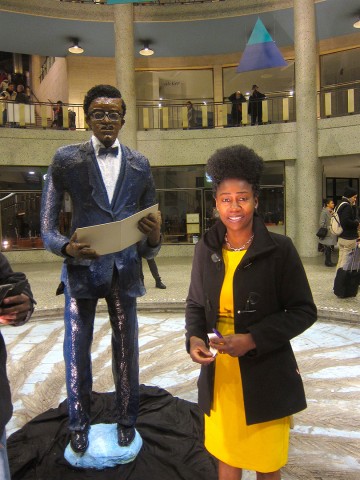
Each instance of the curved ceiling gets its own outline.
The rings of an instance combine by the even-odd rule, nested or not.
[[[157,57],[200,56],[242,52],[258,17],[258,15],[279,47],[293,46],[293,8],[287,8],[281,10],[264,12],[259,14],[214,19],[187,21],[148,21],[135,22],[134,29],[136,56],[144,41],[149,41]],[[85,21],[54,18],[2,11],[0,17],[1,51],[59,57],[70,55],[67,51],[71,38],[77,37],[87,56],[98,57],[114,57],[114,28],[112,22],[97,21],[95,20]],[[353,34],[358,34],[360,43],[360,30],[353,29],[353,24],[360,10],[359,0],[327,0],[316,3],[317,35],[320,40]],[[86,7],[96,9],[109,7],[94,5]]]

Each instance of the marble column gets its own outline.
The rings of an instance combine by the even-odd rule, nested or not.
[[[295,220],[296,224],[295,243],[301,256],[306,257],[317,256],[317,238],[315,234],[318,229],[318,222],[321,208],[322,184],[322,170],[318,155],[317,106],[316,74],[317,58],[317,49],[314,0],[294,0],[295,51],[296,116],[296,150],[294,204]]]
[[[128,3],[127,5],[114,5],[115,54],[115,67],[117,87],[120,91],[127,107],[125,119],[125,123],[120,132],[120,142],[136,150],[137,146],[137,123],[136,100],[135,77],[134,44],[133,5]]]

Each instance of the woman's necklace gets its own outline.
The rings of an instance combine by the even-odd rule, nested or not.
[[[247,246],[247,245],[251,243],[254,237],[254,234],[248,239],[246,243],[244,243],[241,247],[237,248],[234,248],[230,243],[228,240],[228,237],[226,232],[224,239],[227,246],[229,250],[234,251],[240,251],[244,250]]]

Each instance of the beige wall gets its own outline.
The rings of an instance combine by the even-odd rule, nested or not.
[[[100,84],[108,84],[115,85],[115,63],[113,58],[78,57],[72,56],[68,56],[67,59],[68,76],[69,90],[69,103],[74,104],[82,104],[86,92],[95,85]]]
[[[47,74],[41,82],[39,80],[41,63],[42,63],[41,57],[36,56],[32,58],[32,75],[33,83],[32,88],[36,96],[40,102],[48,102],[49,100],[54,103],[55,103],[59,100],[67,104],[69,96],[67,65],[66,59],[61,57],[56,57],[54,64],[51,67]]]

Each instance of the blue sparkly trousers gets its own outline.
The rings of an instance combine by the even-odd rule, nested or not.
[[[88,430],[90,423],[90,414],[92,383],[91,354],[91,348],[96,307],[98,299],[77,299],[70,296],[65,286],[65,323],[64,356],[66,372],[66,382],[68,398],[69,424],[70,430]],[[115,419],[116,423],[126,426],[135,426],[138,411],[139,397],[139,371],[138,326],[136,308],[136,298],[126,296],[120,289],[117,282],[118,274],[115,269],[110,293],[106,298],[112,331],[112,366],[115,385],[117,418]]]

